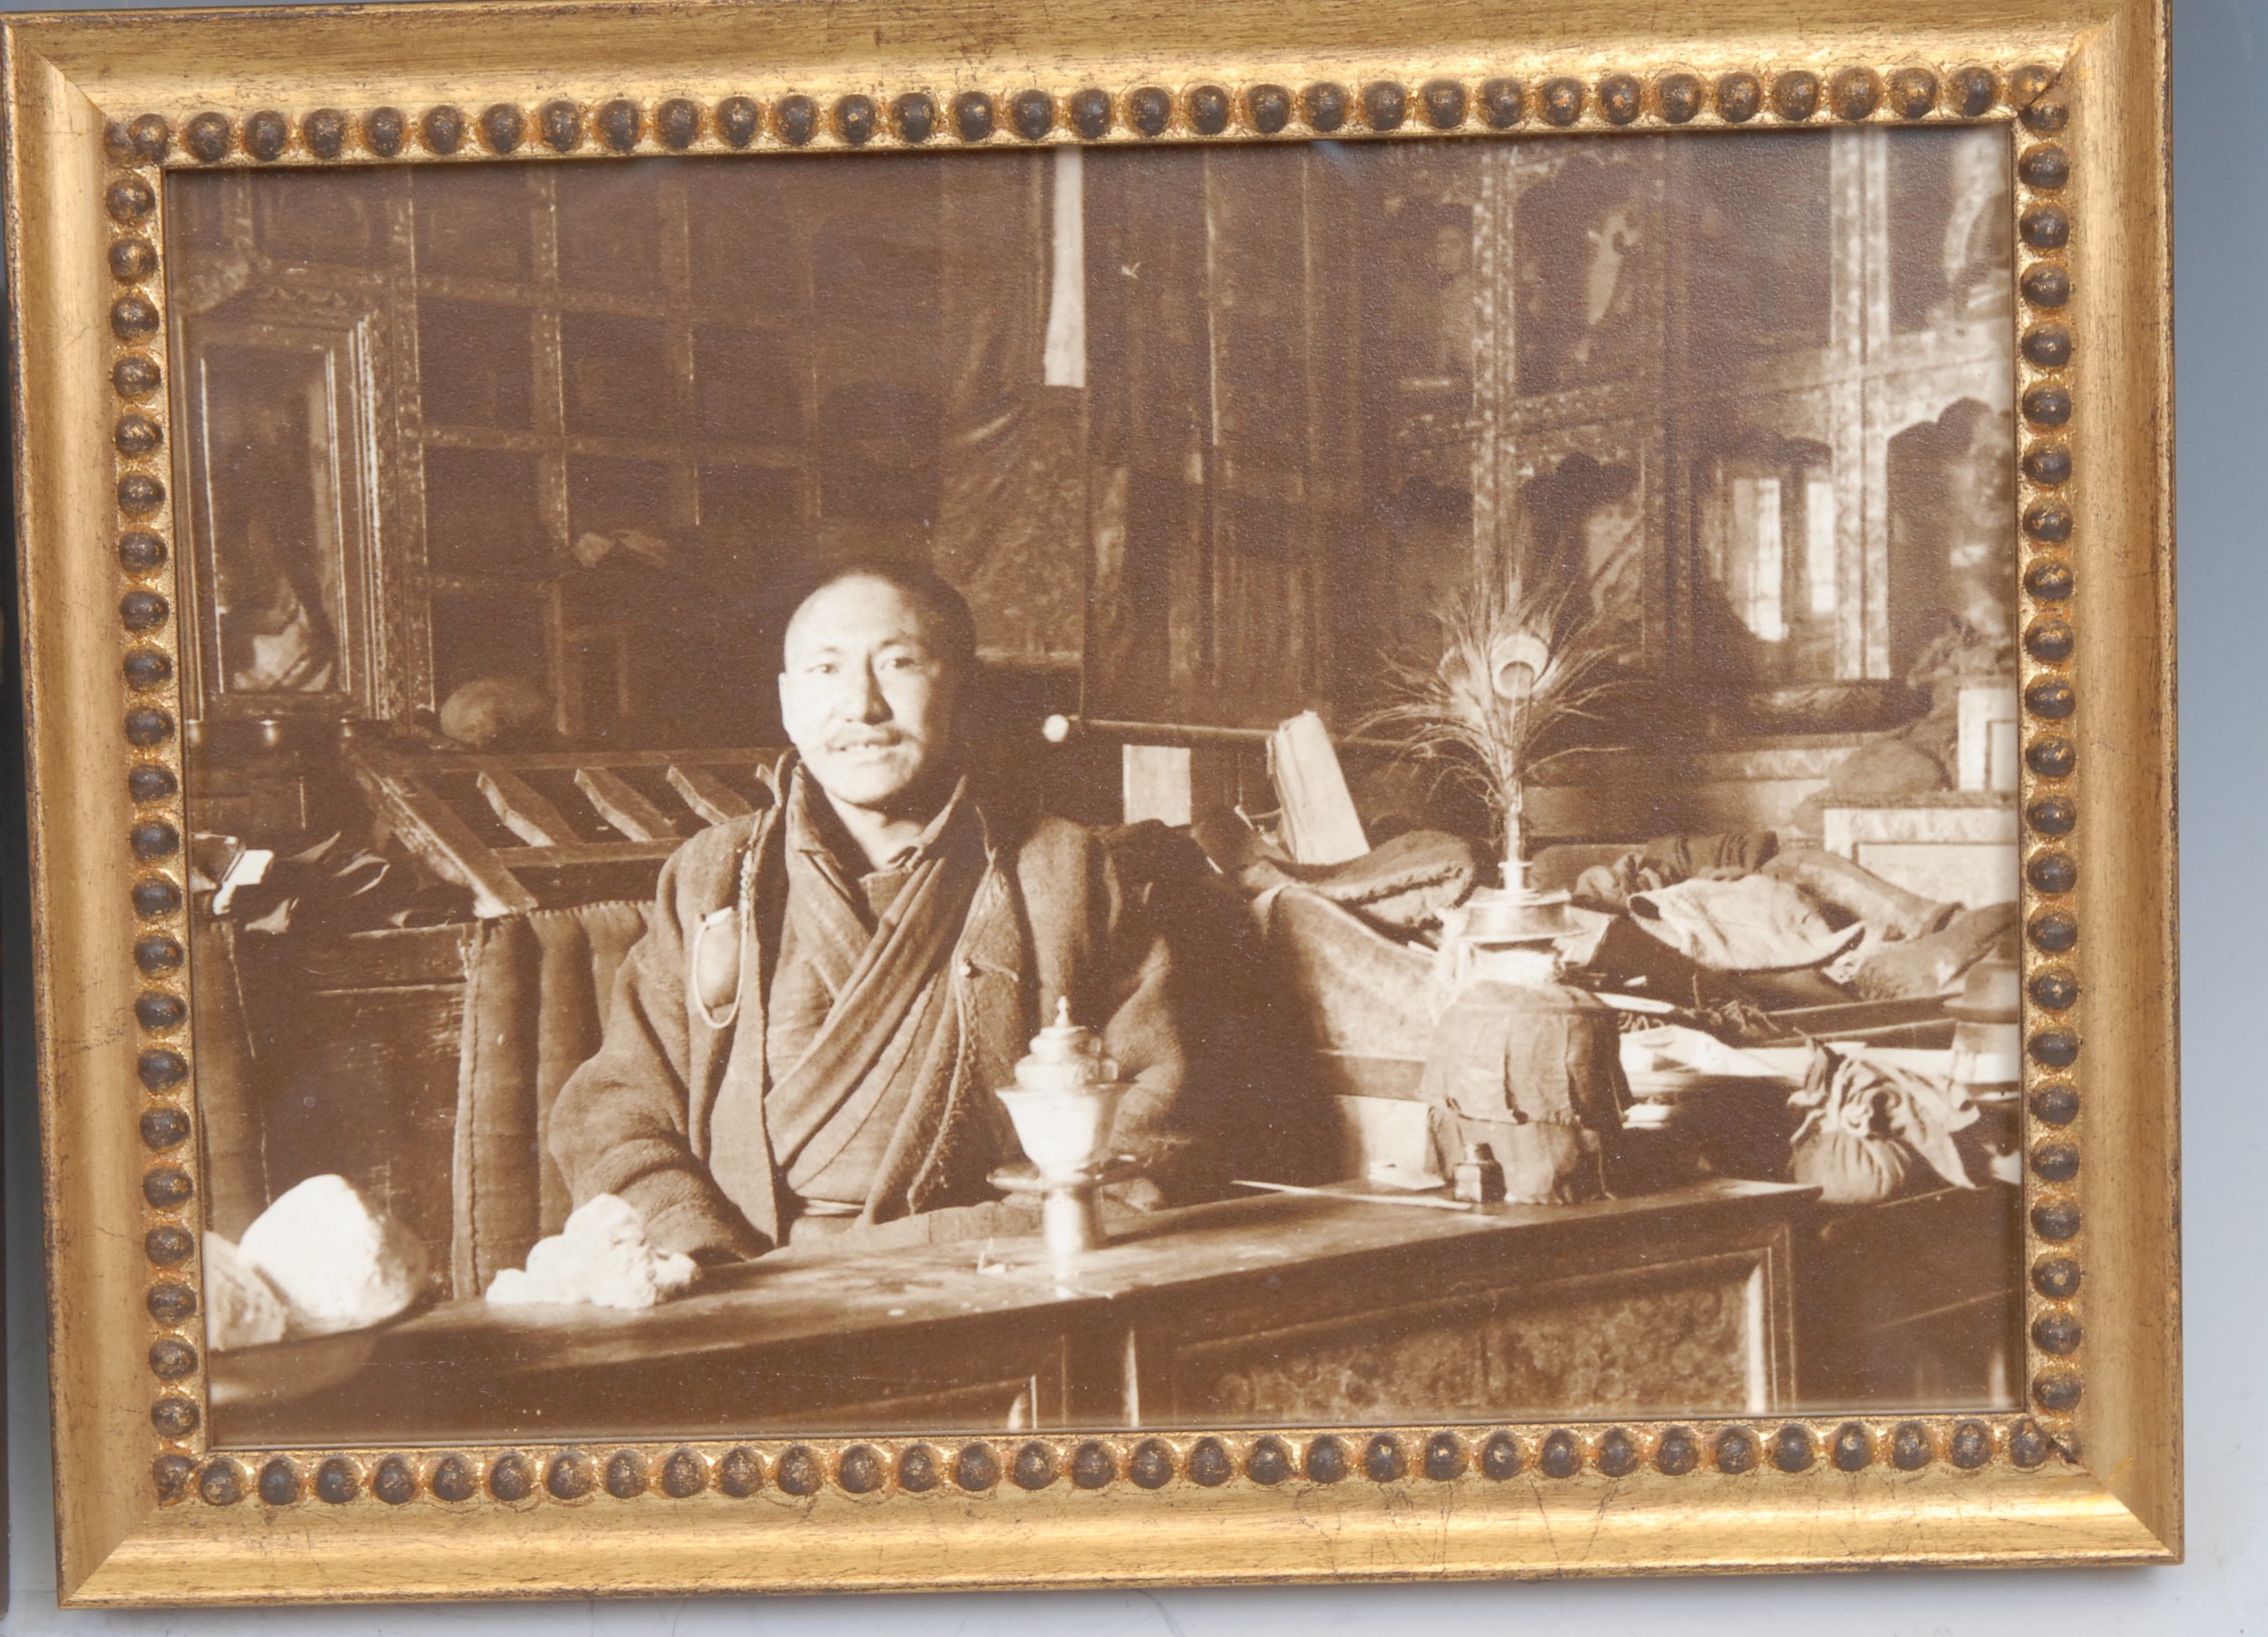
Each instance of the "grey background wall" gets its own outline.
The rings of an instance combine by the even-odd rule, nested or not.
[[[2268,740],[2258,712],[2268,575],[2260,482],[2268,446],[2268,324],[2262,319],[2260,283],[2268,258],[2268,0],[2175,0],[2175,68],[2182,573],[2183,822],[2189,1561],[2178,1568],[2136,1572],[1953,1574],[1313,1590],[418,1607],[105,1614],[55,1610],[34,1103],[24,1033],[20,816],[5,816],[5,1279],[11,1608],[0,1633],[308,1633],[351,1637],[429,1632],[701,1635],[790,1625],[803,1637],[950,1632],[951,1637],[1256,1637],[1422,1629],[1437,1637],[1515,1627],[1702,1637],[1773,1628],[1859,1637],[2081,1637],[2130,1633],[2244,1633],[2268,1628],[2268,1443],[2253,1423],[2268,1348],[2268,1299],[2255,1250],[2268,1141],[2261,1028],[2268,874],[2258,836],[2268,799]]]

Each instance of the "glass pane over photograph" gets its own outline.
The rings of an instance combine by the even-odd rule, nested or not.
[[[1800,132],[175,173],[166,182],[181,570],[212,1433],[220,1446],[1074,1428],[1277,1426],[2009,1407],[2019,1367],[2015,576],[2009,138],[1999,130]]]

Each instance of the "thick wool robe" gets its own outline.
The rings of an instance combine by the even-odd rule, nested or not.
[[[613,1192],[640,1209],[655,1248],[708,1256],[753,1256],[781,1243],[788,1213],[766,1113],[765,992],[776,953],[785,876],[778,805],[709,829],[682,847],[662,871],[648,932],[622,966],[603,1044],[564,1086],[548,1124],[549,1144],[577,1203]],[[979,799],[984,866],[943,975],[959,1036],[953,1062],[899,1118],[862,1214],[870,1222],[984,1202],[998,1197],[988,1175],[1021,1152],[995,1090],[1012,1082],[1013,1066],[1058,996],[1068,996],[1073,1015],[1097,1028],[1134,1087],[1120,1106],[1116,1146],[1142,1159],[1168,1197],[1191,1149],[1194,1122],[1183,1117],[1185,1051],[1168,1003],[1170,972],[1167,951],[1099,833],[1059,818],[1012,817]],[[736,1003],[723,1013],[699,1005],[689,978],[697,930],[718,910],[730,910],[744,943]]]

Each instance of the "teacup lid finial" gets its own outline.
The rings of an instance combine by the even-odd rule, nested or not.
[[[1092,1030],[1073,1022],[1067,995],[1057,999],[1052,1021],[1030,1041],[1029,1054],[1017,1067],[1018,1083],[1030,1085],[1041,1079],[1059,1085],[1067,1079],[1082,1083],[1115,1081],[1118,1066],[1102,1054],[1102,1039]],[[1031,1072],[1044,1065],[1055,1071],[1036,1076]]]

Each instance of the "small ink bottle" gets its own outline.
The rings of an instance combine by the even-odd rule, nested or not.
[[[1488,1203],[1504,1200],[1506,1193],[1506,1180],[1502,1166],[1486,1143],[1468,1143],[1464,1146],[1462,1156],[1453,1170],[1453,1194],[1458,1200],[1477,1203]]]

